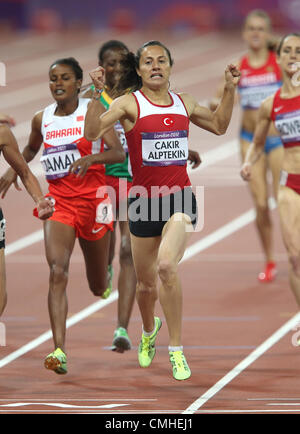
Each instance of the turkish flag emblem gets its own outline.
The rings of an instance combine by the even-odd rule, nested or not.
[[[76,121],[80,122],[78,121],[84,121],[84,117],[82,114],[81,116],[77,116]]]
[[[163,121],[164,125],[168,126],[172,126],[174,124],[174,120],[172,118],[168,117],[164,118]]]

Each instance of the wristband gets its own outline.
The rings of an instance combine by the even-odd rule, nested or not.
[[[102,92],[103,92],[103,89],[96,89],[95,87],[94,92],[92,98],[96,100],[100,100]]]

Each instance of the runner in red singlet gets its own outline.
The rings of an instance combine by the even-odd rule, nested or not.
[[[182,320],[182,297],[181,286],[178,274],[178,264],[184,253],[190,233],[197,220],[197,206],[186,170],[186,164],[188,156],[188,138],[189,122],[216,134],[224,134],[230,121],[234,100],[235,90],[240,74],[236,67],[231,65],[226,68],[225,74],[226,80],[223,97],[220,104],[215,112],[201,106],[188,94],[176,94],[168,90],[172,61],[169,50],[158,41],[150,41],[139,49],[131,70],[136,73],[137,91],[114,100],[108,111],[99,116],[101,108],[96,100],[91,103],[87,113],[85,125],[85,135],[89,140],[100,137],[119,120],[122,125],[126,135],[133,175],[133,184],[129,197],[129,220],[133,256],[137,279],[137,299],[143,322],[143,331],[138,353],[140,367],[149,367],[155,354],[155,340],[162,323],[155,315],[155,305],[158,295],[166,318],[170,338],[169,352],[174,378],[178,380],[184,380],[190,377],[191,373],[183,353],[181,338]],[[104,83],[103,68],[98,68],[90,74],[96,88],[95,93],[101,94]],[[158,294],[157,286],[158,276],[162,284]]]
[[[48,303],[55,350],[45,358],[45,367],[59,374],[67,374],[67,363],[65,349],[65,343],[67,308],[67,300],[66,291],[70,258],[77,237],[84,256],[89,287],[95,296],[102,296],[107,286],[108,250],[113,223],[112,208],[106,193],[104,163],[122,162],[125,155],[118,138],[113,129],[109,130],[103,139],[109,149],[104,153],[102,140],[89,141],[84,138],[84,122],[87,109],[90,100],[78,97],[82,81],[82,69],[76,60],[72,58],[56,60],[49,69],[50,89],[55,102],[36,114],[32,121],[32,128],[28,144],[22,153],[26,161],[32,161],[43,143],[44,149],[41,160],[49,186],[49,194],[55,203],[55,213],[44,225],[46,255],[50,270],[50,281]],[[10,169],[6,175],[8,188],[15,179],[15,173]],[[77,162],[76,168],[71,164]]]
[[[112,200],[116,207],[114,214],[116,218],[115,226],[118,220],[121,238],[119,253],[119,258],[120,268],[117,286],[119,295],[118,300],[118,312],[117,327],[115,330],[111,350],[121,353],[131,348],[131,343],[128,333],[128,326],[135,298],[136,286],[136,279],[132,256],[129,226],[127,219],[119,218],[119,211],[127,209],[127,203],[128,193],[132,185],[132,175],[126,138],[123,128],[119,121],[115,126],[126,154],[126,158],[123,163],[113,164],[106,164],[105,168],[106,172],[106,184],[112,188],[113,195]],[[114,99],[135,89],[135,76],[133,80],[129,74],[125,81],[120,79],[124,70],[126,71],[127,58],[132,55],[127,47],[123,42],[116,40],[109,40],[100,47],[98,55],[98,64],[104,68],[105,72],[105,86],[100,98],[102,104],[107,111]],[[116,233],[114,230],[111,236],[109,262],[109,272],[112,277],[112,265],[115,252]],[[188,160],[193,164],[193,168],[199,167],[201,160],[197,151],[189,150],[189,155]],[[84,96],[92,97],[94,86],[90,86],[84,94]]]
[[[259,110],[253,143],[246,156],[241,173],[242,177],[247,181],[255,176],[254,168],[259,157],[261,155],[270,124],[274,122],[283,142],[284,152],[278,197],[278,206],[283,239],[289,258],[289,276],[290,286],[300,307],[300,198],[300,82],[299,78],[300,56],[300,33],[286,35],[282,38],[277,51],[277,58],[283,74],[283,85],[275,94],[267,98],[262,104]]]
[[[263,10],[254,10],[247,15],[243,30],[243,37],[248,47],[248,53],[235,63],[241,72],[241,78],[238,87],[240,103],[242,110],[240,137],[241,155],[243,161],[252,139],[257,120],[258,109],[263,100],[274,93],[281,86],[281,72],[276,60],[274,49],[276,45],[271,36],[271,21],[268,15]],[[282,143],[274,126],[270,123],[270,129],[267,135],[263,153],[254,168],[255,174],[249,183],[250,190],[256,210],[256,225],[264,254],[265,258],[265,266],[258,276],[259,282],[271,282],[275,277],[277,272],[274,254],[272,224],[268,202],[269,195],[267,173],[269,169],[272,175],[273,195],[277,199],[280,172],[283,155]],[[216,106],[218,99],[210,105],[213,110]],[[220,94],[221,89],[217,92]]]
[[[13,119],[6,115],[0,114],[0,154],[2,153],[7,162],[16,172],[20,177],[26,189],[37,205],[38,215],[40,219],[44,220],[50,217],[53,213],[53,207],[49,200],[45,199],[38,181],[31,171],[20,153],[17,142],[9,127],[14,125]],[[1,316],[7,303],[6,280],[5,257],[5,234],[6,222],[3,215],[2,209],[0,206],[0,316]],[[3,183],[5,182],[1,176],[0,181],[0,191],[2,191]],[[2,198],[6,195],[4,194]]]

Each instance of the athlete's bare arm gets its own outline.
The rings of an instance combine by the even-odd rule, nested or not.
[[[213,111],[205,107],[201,107],[194,98],[187,94],[181,94],[182,98],[186,106],[191,122],[195,124],[195,125],[213,133],[219,135],[225,134],[231,118],[235,95],[235,91],[240,77],[240,72],[235,65],[228,65],[225,71],[225,83],[222,97],[220,103],[215,111]]]
[[[222,77],[217,87],[216,92],[214,96],[209,102],[208,107],[213,111],[215,111],[217,108],[221,100],[223,94],[223,90],[225,85],[225,77]],[[238,70],[239,68],[240,70],[240,61],[237,60],[232,62],[232,64],[236,66]],[[235,104],[238,100],[238,94],[236,91],[235,98]]]
[[[23,150],[22,154],[26,162],[30,162],[35,156],[39,150],[43,141],[43,138],[41,132],[41,128],[43,113],[43,111],[39,111],[41,112],[36,113],[32,120],[31,127],[31,131],[29,139],[27,146]],[[12,184],[13,184],[18,191],[22,191],[20,187],[17,180],[17,172],[11,167],[1,176],[1,187],[0,192],[2,192],[2,197],[4,197]]]
[[[125,131],[129,131],[135,124],[137,117],[137,107],[133,96],[129,94],[130,95],[125,95],[115,99],[112,103],[107,111],[103,108],[103,112],[99,115],[99,106],[103,105],[98,101],[92,100],[89,105],[85,120],[85,126],[84,135],[89,140],[95,140],[108,132],[114,126],[117,121],[120,121]]]
[[[251,178],[251,167],[260,157],[264,150],[264,145],[267,138],[268,133],[271,122],[272,122],[271,117],[272,105],[273,107],[274,94],[264,100],[260,107],[258,111],[258,116],[253,141],[249,147],[248,151],[245,157],[245,160],[242,166],[241,173],[242,178],[247,181]]]
[[[19,150],[16,140],[9,127],[4,125],[0,125],[0,148],[6,161],[20,177],[26,189],[36,203],[38,208],[39,218],[44,219],[50,217],[53,213],[53,208],[48,200],[45,200],[38,181],[31,171]],[[2,192],[2,198],[6,195],[7,189],[3,183],[1,177],[0,182],[0,192]]]

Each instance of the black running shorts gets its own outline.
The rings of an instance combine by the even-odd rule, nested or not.
[[[172,194],[160,197],[154,198],[132,197],[128,199],[129,206],[128,208],[129,224],[130,232],[137,237],[150,237],[161,236],[164,226],[173,214],[178,212],[188,215],[191,219],[194,229],[197,223],[197,204],[195,196],[190,186]]]

